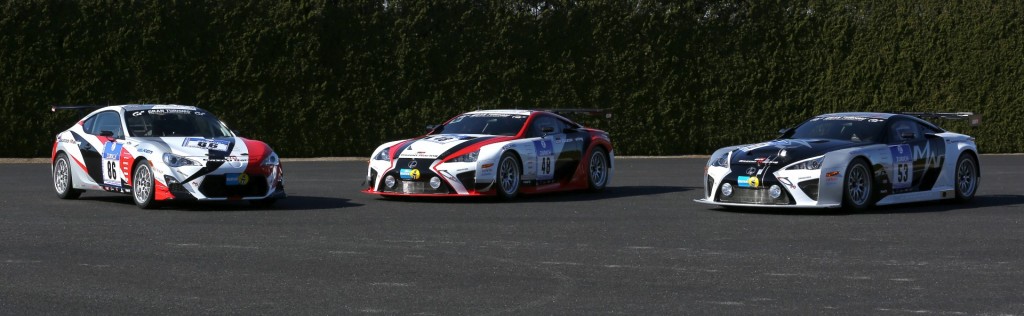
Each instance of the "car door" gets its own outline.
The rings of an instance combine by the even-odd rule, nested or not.
[[[944,154],[944,148],[941,138],[929,134],[935,132],[928,127],[910,119],[899,118],[891,122],[887,130],[889,147],[893,158],[892,172],[890,172],[890,179],[894,193],[903,193],[930,190],[935,183],[941,168],[942,161]]]
[[[81,145],[84,159],[90,176],[100,185],[109,188],[122,189],[125,185],[125,179],[121,164],[123,154],[127,154],[123,150],[125,134],[120,114],[114,111],[107,111],[96,114],[93,121],[85,123],[86,133],[95,136],[95,141],[85,142]]]
[[[565,141],[566,137],[563,126],[558,119],[552,116],[544,114],[540,114],[531,121],[528,132],[528,139],[532,142],[535,155],[533,164],[535,168],[525,168],[528,172],[532,169],[532,175],[538,184],[552,183],[558,180],[559,166],[559,158],[562,152],[565,148]]]

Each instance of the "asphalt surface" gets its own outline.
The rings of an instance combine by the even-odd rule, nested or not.
[[[358,192],[365,172],[365,162],[299,162],[285,164],[289,197],[270,209],[254,209],[243,203],[180,204],[157,210],[138,210],[126,195],[87,191],[80,200],[59,200],[54,195],[47,164],[0,164],[0,174],[6,186],[0,193],[0,314],[185,314],[578,315],[778,314],[909,315],[1024,315],[1024,222],[1023,156],[982,156],[982,180],[978,196],[971,204],[925,203],[879,208],[863,214],[828,211],[741,211],[721,209],[691,202],[700,195],[702,159],[619,159],[610,187],[603,193],[570,193],[525,197],[509,204],[486,199],[385,200]]]

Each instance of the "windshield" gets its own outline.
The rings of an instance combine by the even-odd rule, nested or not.
[[[829,139],[850,141],[857,142],[878,142],[885,123],[885,119],[861,117],[829,116],[827,117],[816,117],[811,119],[788,132],[780,138],[797,139]]]
[[[215,117],[207,112],[200,110],[176,109],[149,109],[151,110],[129,111],[125,113],[126,122],[130,135],[134,137],[199,137],[210,138],[229,137],[233,136],[229,129]]]
[[[453,119],[445,125],[441,126],[434,130],[433,134],[445,133],[456,134],[476,134],[499,135],[512,136],[518,134],[526,120],[527,115],[495,113],[475,113],[461,115]]]

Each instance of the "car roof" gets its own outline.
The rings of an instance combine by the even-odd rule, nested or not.
[[[853,117],[876,118],[885,120],[898,115],[891,113],[867,112],[841,112],[837,113],[822,114],[815,117]]]
[[[530,110],[508,109],[494,109],[490,110],[483,110],[471,111],[464,114],[500,114],[521,115],[529,115],[535,111]]]

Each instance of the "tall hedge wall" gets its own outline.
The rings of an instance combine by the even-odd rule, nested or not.
[[[708,153],[717,147],[772,138],[777,130],[819,113],[842,111],[971,111],[984,115],[984,125],[978,129],[948,120],[939,125],[976,136],[983,152],[1021,152],[1024,147],[1024,31],[1024,1],[922,1],[645,0],[543,1],[406,0],[204,1],[174,0],[128,1],[0,0],[0,131],[4,136],[0,157],[48,156],[53,135],[75,121],[74,113],[49,113],[50,104],[176,103],[197,105],[211,110],[245,136],[265,140],[285,157],[322,156],[366,156],[380,142],[419,135],[424,126],[474,108],[605,108],[615,114],[611,120],[588,120],[587,124],[611,131],[620,155],[663,155]]]

